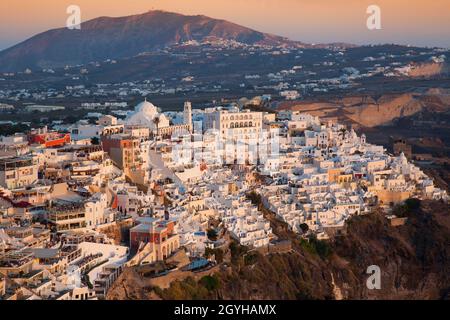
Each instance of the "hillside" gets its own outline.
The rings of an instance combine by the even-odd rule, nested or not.
[[[375,103],[368,103],[361,105],[354,105],[350,106],[345,109],[346,116],[355,122],[367,127],[372,127],[388,123],[394,119],[412,115],[419,112],[423,109],[423,105],[420,100],[416,98],[413,94],[404,94],[400,95],[388,95],[380,97]]]
[[[435,112],[445,112],[449,110],[450,106],[449,99],[450,95],[446,91],[435,89],[422,94],[418,93],[388,94],[384,94],[379,97],[365,96],[351,96],[326,100],[318,101],[286,102],[279,105],[278,110],[284,110],[289,109],[295,111],[300,111],[323,117],[336,117],[342,122],[355,124],[362,127],[366,127],[370,128],[382,125],[391,124],[393,120],[414,115],[422,111]]]
[[[101,17],[82,23],[80,30],[70,30],[66,28],[62,28],[46,31],[10,48],[0,52],[0,71],[21,71],[27,68],[44,68],[83,64],[93,61],[131,57],[143,52],[153,51],[171,45],[191,40],[203,41],[210,39],[218,39],[233,40],[247,44],[285,44],[293,42],[284,38],[260,32],[223,20],[219,20],[200,15],[194,16],[189,16],[161,11],[150,11],[143,14],[115,18],[107,17]]]
[[[290,253],[266,255],[255,253],[249,254],[245,248],[231,248],[229,267],[212,275],[193,277],[171,283],[170,287],[162,289],[148,285],[148,280],[137,274],[134,269],[127,269],[109,292],[108,299],[160,299],[326,299],[442,299],[449,298],[450,282],[450,248],[448,244],[450,240],[450,214],[448,205],[437,202],[424,202],[418,207],[414,205],[398,211],[409,218],[405,226],[392,227],[381,212],[366,216],[353,217],[347,224],[345,234],[329,242],[325,242],[316,240],[308,243],[286,230],[286,226],[272,218],[271,220],[274,231],[280,238],[293,240],[293,249]],[[368,290],[366,286],[367,275],[366,268],[372,265],[378,265],[381,269],[381,290]]]
[[[422,63],[416,65],[408,72],[408,76],[413,78],[422,77],[431,77],[443,74],[448,73],[449,69],[447,64],[443,63]]]

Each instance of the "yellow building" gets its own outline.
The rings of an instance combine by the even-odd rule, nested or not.
[[[353,175],[351,174],[342,174],[337,177],[337,181],[339,184],[350,183],[351,183],[353,179]]]
[[[334,183],[338,182],[338,178],[341,174],[341,168],[333,168],[328,170],[328,182],[333,183]]]

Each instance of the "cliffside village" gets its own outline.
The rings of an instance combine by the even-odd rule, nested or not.
[[[298,112],[284,111],[277,114],[245,110],[236,105],[193,110],[189,102],[185,103],[183,112],[162,114],[151,102],[143,101],[122,121],[111,115],[102,115],[95,125],[84,121],[50,130],[46,127],[11,136],[1,137],[0,146],[0,299],[45,299],[68,300],[104,299],[109,289],[125,267],[147,265],[163,262],[182,250],[189,259],[188,269],[202,266],[205,250],[219,248],[233,241],[252,248],[261,248],[273,246],[278,240],[261,208],[273,213],[299,235],[313,232],[319,239],[326,239],[342,228],[350,216],[370,214],[374,207],[382,206],[387,209],[409,198],[448,200],[446,192],[435,187],[432,180],[402,154],[397,157],[388,154],[383,147],[367,143],[365,135],[358,136],[353,130],[332,121],[324,123],[317,117]],[[249,194],[257,195],[261,202],[259,206],[250,200]]]

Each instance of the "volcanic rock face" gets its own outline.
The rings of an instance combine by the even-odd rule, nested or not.
[[[0,53],[0,71],[21,71],[27,68],[37,68],[60,67],[67,65],[75,65],[108,59],[131,57],[141,53],[161,49],[169,45],[180,43],[191,40],[201,41],[211,39],[218,39],[233,40],[248,44],[276,44],[289,43],[290,41],[284,38],[252,30],[227,21],[214,19],[204,16],[189,16],[161,11],[151,11],[143,14],[117,18],[101,17],[82,23],[80,30],[70,30],[66,28],[55,29],[37,35],[23,42]]]
[[[335,254],[348,263],[347,268],[336,267],[334,276],[337,284],[342,290],[345,297],[356,299],[439,299],[448,298],[450,286],[450,277],[448,273],[450,269],[449,253],[450,229],[450,214],[448,204],[436,202],[424,202],[419,210],[413,210],[407,214],[408,222],[402,227],[391,227],[382,216],[360,217],[356,218],[350,223],[347,236],[336,240],[333,245]],[[381,273],[381,290],[368,290],[364,282],[368,277],[365,271],[369,265],[376,265],[380,267]]]
[[[385,124],[390,122],[394,119],[402,117],[410,116],[419,112],[423,109],[423,104],[411,94],[402,94],[404,95],[392,96],[383,96],[374,103],[368,103],[361,106],[351,106],[346,109],[347,117],[356,122],[366,127],[373,127]]]
[[[408,74],[409,77],[415,78],[430,77],[438,75],[445,73],[448,73],[448,65],[444,63],[436,63],[430,62],[432,63],[424,63],[415,65]]]
[[[323,117],[337,117],[342,122],[346,123],[350,122],[363,127],[375,127],[392,123],[393,120],[414,115],[422,111],[437,112],[444,112],[450,109],[450,96],[447,92],[436,89],[423,94],[408,93],[402,94],[387,94],[377,98],[366,96],[355,96],[345,97],[338,99],[331,99],[328,101],[292,102],[281,104],[279,109],[289,109],[295,111],[300,111]]]

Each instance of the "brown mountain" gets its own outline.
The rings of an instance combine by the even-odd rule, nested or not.
[[[44,68],[83,64],[93,61],[131,57],[140,53],[159,49],[175,44],[190,40],[220,39],[235,40],[247,44],[293,44],[294,42],[282,37],[266,34],[223,20],[214,19],[201,15],[189,16],[161,11],[150,11],[143,14],[115,18],[107,17],[101,17],[82,23],[80,30],[70,30],[66,28],[53,29],[37,35],[4,51],[0,52],[0,71],[20,71],[26,68]]]

